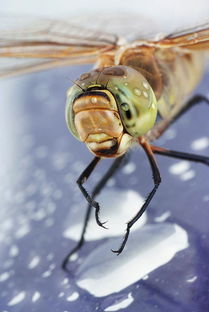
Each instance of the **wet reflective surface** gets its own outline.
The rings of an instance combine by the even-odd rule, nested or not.
[[[150,168],[142,149],[132,149],[129,162],[110,182],[99,199],[102,207],[101,220],[108,221],[109,230],[100,230],[92,220],[88,229],[86,246],[70,262],[71,274],[61,271],[61,262],[78,238],[86,206],[85,202],[75,183],[76,179],[92,157],[84,145],[76,141],[69,133],[65,124],[64,116],[66,92],[71,83],[67,77],[74,79],[84,72],[90,70],[89,66],[66,68],[0,82],[1,99],[0,104],[0,142],[1,146],[0,187],[0,311],[46,311],[53,308],[53,312],[102,311],[166,311],[208,311],[209,307],[208,293],[209,289],[209,235],[208,231],[209,217],[209,168],[203,165],[180,161],[157,156],[163,181],[157,194],[142,221],[133,230],[125,252],[119,258],[110,252],[111,248],[118,248],[125,228],[124,224],[134,214],[149,191],[152,185]],[[203,104],[194,108],[174,124],[156,144],[177,150],[209,155],[208,124],[209,108]],[[111,162],[107,160],[101,164],[87,184],[88,190],[92,187]],[[197,92],[209,94],[208,85],[209,78],[207,74]]]

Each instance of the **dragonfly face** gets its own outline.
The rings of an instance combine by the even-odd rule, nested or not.
[[[153,127],[156,119],[157,111],[156,99],[150,86],[144,77],[138,71],[126,66],[113,66],[83,74],[73,87],[69,89],[66,110],[66,119],[69,129],[76,138],[86,143],[87,147],[96,155],[100,157],[117,157],[125,153],[134,139],[144,134]]]

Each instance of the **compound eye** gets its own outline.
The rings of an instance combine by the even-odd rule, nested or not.
[[[126,119],[130,120],[132,117],[131,111],[128,103],[122,103],[121,106],[122,111],[123,111],[126,118]]]
[[[115,97],[124,127],[129,134],[135,137],[138,137],[145,134],[153,127],[156,120],[157,112],[157,103],[154,92],[148,82],[142,74],[134,69],[126,66],[119,65],[106,70],[105,73],[110,75],[108,77],[107,89],[112,92]]]
[[[127,103],[123,103],[122,102],[121,107],[123,111],[127,111],[130,110],[129,105]]]

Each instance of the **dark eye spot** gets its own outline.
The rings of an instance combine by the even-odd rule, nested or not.
[[[126,111],[125,112],[126,118],[130,120],[132,117],[130,110]]]
[[[133,117],[132,116],[128,103],[122,103],[121,106],[122,110],[123,110],[125,115],[128,120],[129,120]]]

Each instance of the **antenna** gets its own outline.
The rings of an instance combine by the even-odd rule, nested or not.
[[[82,88],[79,84],[70,78],[69,77],[65,77],[68,79],[74,84],[78,87],[84,92],[86,91],[86,90]]]

